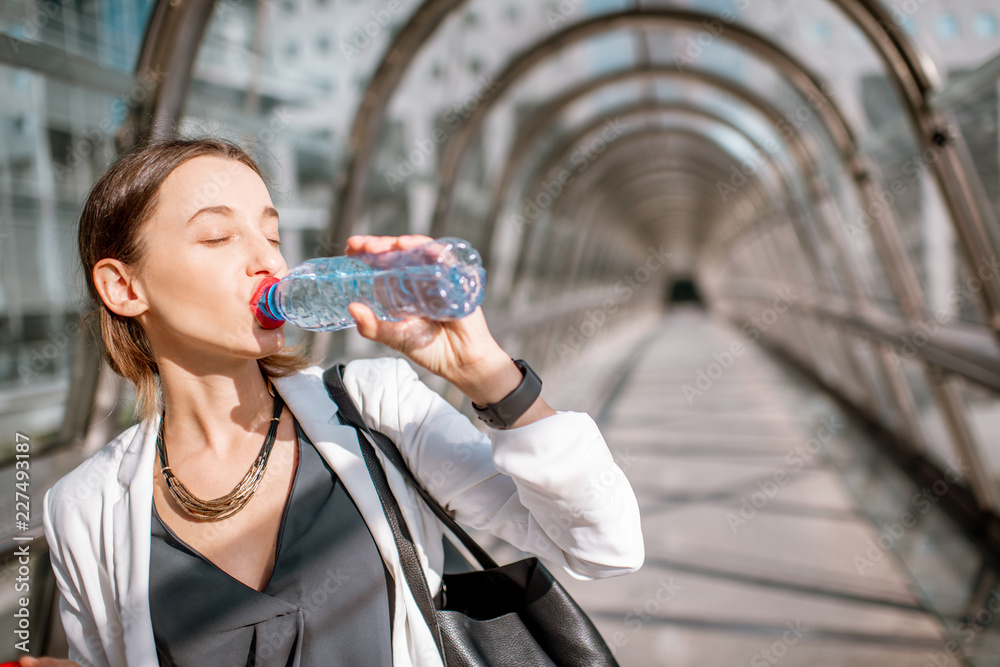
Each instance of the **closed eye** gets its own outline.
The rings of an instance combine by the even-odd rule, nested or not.
[[[210,245],[215,245],[229,240],[227,236],[227,238],[211,239],[202,242]],[[275,244],[278,246],[282,246],[281,240],[273,239],[269,239],[270,242]]]

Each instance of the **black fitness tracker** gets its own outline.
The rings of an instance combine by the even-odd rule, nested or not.
[[[498,402],[482,406],[472,403],[472,407],[477,413],[479,419],[493,428],[508,428],[520,418],[531,406],[541,393],[542,382],[538,376],[525,361],[512,359],[523,375],[523,379],[517,387]]]

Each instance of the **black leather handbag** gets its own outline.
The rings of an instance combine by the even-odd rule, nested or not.
[[[357,429],[362,453],[397,543],[406,580],[436,641],[446,667],[617,667],[617,663],[603,639],[586,614],[537,558],[532,557],[500,567],[455,521],[423,487],[409,469],[393,441],[383,434],[367,427],[342,382],[344,364],[336,364],[324,373],[327,390],[338,406],[341,422]],[[442,593],[437,601],[431,596],[426,578],[417,558],[413,541],[373,449],[361,432],[364,431],[413,486],[433,511],[482,566],[482,570],[444,575]]]

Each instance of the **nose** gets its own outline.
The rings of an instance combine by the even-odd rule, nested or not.
[[[262,275],[276,276],[285,268],[285,261],[278,248],[264,235],[255,235],[252,255],[248,270],[249,274],[257,276]]]

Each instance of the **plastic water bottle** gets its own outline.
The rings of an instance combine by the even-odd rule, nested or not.
[[[351,302],[360,302],[370,307],[381,321],[399,321],[407,317],[425,317],[435,320],[456,320],[471,313],[484,301],[486,276],[479,254],[468,242],[457,238],[447,237],[432,241],[412,249],[311,259],[296,266],[282,279],[266,278],[257,288],[250,304],[263,328],[276,328],[288,321],[301,328],[314,331],[328,331],[357,326],[347,307]]]

